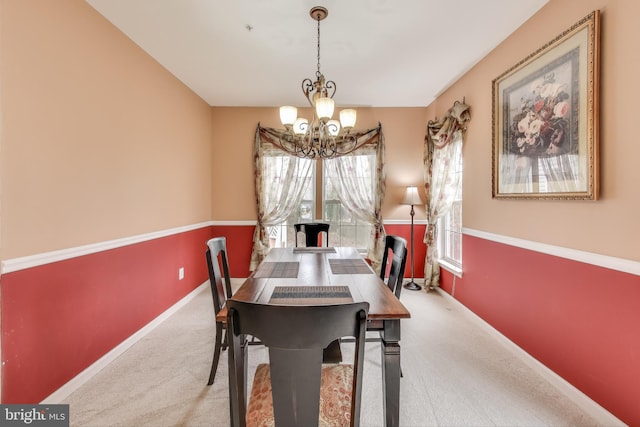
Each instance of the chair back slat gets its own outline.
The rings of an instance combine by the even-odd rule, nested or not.
[[[207,246],[206,257],[213,300],[215,315],[225,306],[226,300],[232,296],[232,291],[229,271],[225,237],[216,237],[207,241]]]
[[[305,235],[305,243],[306,247],[315,247],[319,246],[319,237],[321,233],[324,233],[324,238],[322,242],[322,246],[328,246],[328,236],[329,232],[330,224],[326,223],[300,223],[294,224],[295,236],[295,244],[298,248],[298,233],[303,232]]]
[[[403,282],[407,256],[407,244],[406,239],[398,236],[387,235],[385,239],[385,245],[380,273],[380,278],[384,281],[386,280],[387,285],[399,300]],[[391,258],[388,257],[391,251]],[[391,265],[388,267],[389,261]],[[389,272],[388,276],[385,274]]]

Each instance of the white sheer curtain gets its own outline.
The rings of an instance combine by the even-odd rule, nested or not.
[[[466,104],[456,101],[453,106],[440,121],[432,121],[428,122],[424,155],[425,175],[426,211],[428,224],[425,233],[424,241],[427,246],[424,275],[426,290],[439,286],[440,270],[438,261],[436,239],[437,221],[450,209],[455,197],[461,175],[457,173],[456,168],[459,158],[462,154],[463,137],[466,130],[466,124],[470,119],[469,108]]]
[[[333,186],[344,208],[359,219],[372,225],[367,257],[371,262],[373,268],[377,270],[381,261],[381,255],[384,244],[385,234],[381,214],[381,206],[384,195],[385,178],[384,173],[384,148],[383,143],[379,141],[378,144],[364,146],[353,153],[325,161],[325,165]]]
[[[255,184],[258,213],[258,224],[254,232],[253,247],[250,266],[250,270],[254,271],[267,254],[269,250],[269,239],[267,228],[284,222],[287,218],[300,203],[304,191],[311,181],[312,175],[312,160],[291,156],[261,138],[260,128],[256,131],[254,151],[255,171]]]

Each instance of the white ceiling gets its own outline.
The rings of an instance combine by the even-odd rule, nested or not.
[[[335,81],[337,90],[334,98],[337,106],[402,107],[426,106],[544,5],[549,0],[85,0],[168,70],[212,106],[274,106],[285,105],[306,106],[306,100],[300,91],[303,78],[315,79],[317,60],[317,23],[308,15],[312,6],[321,5],[328,9],[329,15],[321,24],[321,71],[327,79]]]

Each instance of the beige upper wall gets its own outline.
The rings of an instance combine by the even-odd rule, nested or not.
[[[640,3],[636,0],[551,0],[547,5],[434,102],[430,107],[430,113],[441,114],[448,109],[453,101],[464,96],[471,107],[472,120],[469,125],[464,149],[463,208],[463,221],[464,227],[517,238],[632,260],[640,261],[640,223],[637,216],[640,211],[640,169],[637,165],[640,157],[640,147],[635,136],[637,97],[640,92],[640,81],[636,76],[640,63],[640,51],[637,47],[640,31],[637,20],[640,15]],[[539,201],[495,200],[491,198],[492,130],[492,80],[597,8],[601,11],[601,53],[600,122],[601,198],[597,201]]]
[[[0,143],[0,257],[7,259],[211,220],[255,220],[252,148],[255,125],[278,126],[278,108],[210,108],[82,0],[0,0],[0,108],[2,123]],[[387,197],[382,208],[385,219],[407,219],[406,207],[398,205],[405,185],[421,183],[424,129],[427,121],[441,115],[456,101],[465,97],[472,115],[464,151],[464,226],[473,229],[622,258],[640,261],[640,226],[638,222],[640,169],[636,165],[640,149],[633,136],[635,100],[640,84],[634,74],[640,63],[640,52],[632,41],[640,39],[640,29],[635,21],[640,14],[640,3],[633,0],[553,0],[427,108],[359,109],[358,128],[374,127],[381,121],[387,144]],[[594,202],[492,200],[491,195],[491,80],[596,8],[602,11],[601,164],[601,200]],[[424,213],[418,210],[416,219],[424,218]]]
[[[213,208],[212,215],[214,220],[224,221],[235,220],[253,220],[257,219],[254,178],[253,150],[255,131],[258,123],[265,127],[281,127],[279,120],[279,111],[278,107],[262,108],[226,108],[221,107],[212,109],[213,127],[213,165],[212,169],[213,183],[212,192]],[[408,207],[398,205],[403,196],[404,187],[408,185],[420,185],[423,181],[423,145],[427,116],[427,108],[359,108],[356,128],[361,129],[375,128],[381,122],[386,146],[386,195],[383,205],[382,214],[385,219],[409,219]],[[424,219],[424,212],[418,209],[416,213],[416,219]],[[305,112],[310,118],[311,112]]]
[[[1,0],[0,5],[0,76],[2,123],[0,150],[0,256],[4,259],[24,256],[211,220],[211,181],[210,177],[211,137],[211,108],[82,0]]]

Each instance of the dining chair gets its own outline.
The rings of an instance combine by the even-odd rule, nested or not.
[[[385,244],[380,271],[380,277],[386,284],[399,300],[402,288],[402,284],[404,279],[404,273],[406,265],[407,253],[407,240],[399,236],[387,235],[385,239]],[[391,251],[391,256],[389,255]]]
[[[232,296],[232,291],[229,271],[225,237],[216,237],[207,241],[206,257],[213,300],[214,311],[216,316],[225,305],[228,298]],[[221,352],[227,348],[227,344],[226,319],[223,321],[216,320],[216,333],[212,365],[208,382],[208,385],[212,385],[214,381]],[[221,275],[221,265],[224,276]]]
[[[321,233],[324,233],[323,246],[328,247],[328,237],[330,224],[326,223],[319,223],[300,223],[294,224],[295,236],[295,246],[298,247],[298,234],[301,232],[305,234],[305,247],[319,247],[319,237]],[[325,349],[323,359],[325,363],[340,363],[342,360],[342,354],[339,340],[335,340],[328,345]]]
[[[233,374],[230,384],[232,425],[245,426],[359,426],[366,323],[369,306],[367,302],[326,305],[269,305],[229,300],[227,319],[229,335],[229,359],[233,367]],[[246,399],[245,347],[247,334],[258,337],[269,349],[269,363],[259,364],[255,372],[248,405]],[[330,342],[344,336],[355,337],[354,359],[352,364],[322,364],[323,349]]]
[[[306,247],[315,247],[319,246],[319,235],[324,232],[323,246],[328,246],[328,239],[330,224],[326,223],[298,223],[294,224],[295,236],[295,246],[298,247],[298,233],[301,232],[305,234],[305,243]]]
[[[326,223],[299,223],[294,224],[295,236],[295,246],[298,247],[298,233],[303,232],[305,235],[305,247],[319,247],[319,237],[321,233],[324,233],[323,246],[328,247],[328,239],[330,224]],[[328,345],[325,349],[323,359],[325,363],[340,363],[342,360],[342,354],[339,340],[335,340]]]
[[[385,282],[393,294],[399,299],[402,288],[407,255],[407,240],[399,236],[387,235],[385,239],[385,244],[383,256],[380,269],[380,278]],[[365,340],[368,342],[381,342],[380,334],[384,331],[384,326],[383,322],[379,320],[368,321],[367,327],[367,331],[373,331],[379,334],[375,337],[370,337]],[[350,340],[342,340],[342,342],[350,342]],[[401,368],[401,378],[403,375]]]

